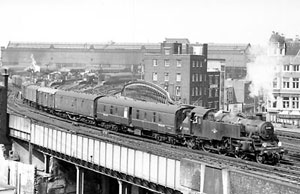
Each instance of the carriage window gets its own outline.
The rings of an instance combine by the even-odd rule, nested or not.
[[[118,107],[115,107],[115,112],[118,113]]]
[[[128,108],[126,106],[124,109],[124,118],[128,118]]]
[[[153,122],[156,122],[156,112],[153,112]]]
[[[144,116],[144,120],[147,120],[147,113],[145,111]]]
[[[111,106],[110,109],[110,114],[113,114],[113,106]]]
[[[159,113],[158,117],[158,121],[161,122],[162,120],[161,119],[161,115]]]
[[[201,119],[202,118],[198,117],[197,116],[198,124],[201,124]]]
[[[139,119],[139,110],[136,110],[136,119]]]
[[[104,104],[103,109],[103,111],[106,112],[106,106]]]

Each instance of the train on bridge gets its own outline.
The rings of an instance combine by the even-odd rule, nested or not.
[[[198,149],[219,154],[254,160],[260,163],[273,164],[277,164],[282,157],[285,151],[274,132],[274,127],[271,123],[255,118],[250,119],[240,114],[233,114],[220,111],[216,112],[212,109],[208,109],[204,107],[189,105],[177,105],[140,101],[121,96],[101,96],[97,95],[66,91],[29,84],[23,84],[21,89],[23,102],[28,104],[36,108],[63,118],[69,119],[75,122],[82,122],[99,126],[106,129],[142,136],[146,138],[152,138],[162,142],[179,145],[183,145],[193,149]]]

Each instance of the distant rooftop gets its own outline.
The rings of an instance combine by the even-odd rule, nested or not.
[[[246,50],[250,47],[251,47],[250,43],[233,44],[229,43],[208,43],[208,51],[216,51],[220,50],[225,51],[223,50],[234,51],[242,51]]]
[[[190,44],[189,40],[186,38],[165,38],[165,42],[168,43],[179,43],[186,44]]]
[[[137,50],[143,49],[150,50],[159,50],[161,46],[161,43],[121,43],[110,41],[111,42],[95,43],[70,43],[48,42],[9,42],[6,48],[12,48],[17,49],[15,48],[34,49],[89,49],[100,49],[107,50],[112,49]],[[240,44],[214,43],[208,43],[208,51],[244,51],[252,46],[248,43]],[[203,43],[190,43],[187,38],[167,38],[164,40],[168,43],[176,43],[189,44],[192,46],[203,46]]]
[[[47,49],[53,48],[64,49],[126,49],[130,50],[149,49],[160,49],[160,43],[118,43],[114,42],[100,43],[60,43],[52,42],[54,43],[48,42],[49,43],[37,42],[9,42],[7,48],[26,48]]]

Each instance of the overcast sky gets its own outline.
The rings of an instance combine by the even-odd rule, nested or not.
[[[188,38],[191,42],[210,43],[237,43],[266,44],[272,32],[277,31],[293,38],[300,33],[300,0],[0,0],[1,27],[0,32],[0,45],[6,46],[9,41],[36,42],[106,42],[110,41],[119,42],[161,42],[166,38]]]

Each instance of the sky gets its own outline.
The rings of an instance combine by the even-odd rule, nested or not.
[[[287,37],[293,38],[300,33],[299,0],[184,0],[70,0],[0,0],[0,14],[1,18],[0,31],[0,46],[7,46],[9,41],[18,42],[44,42],[99,43],[114,41],[115,42],[130,42],[157,43],[161,42],[166,38],[188,38],[190,42],[209,43],[247,43],[263,45],[267,43],[272,31],[282,33]]]

